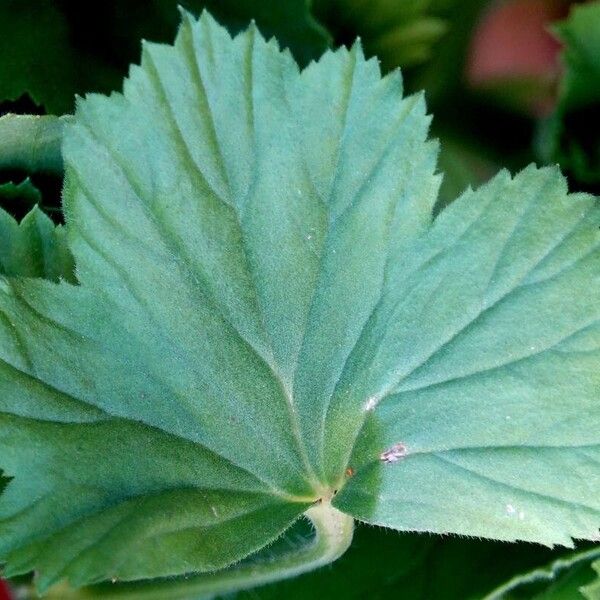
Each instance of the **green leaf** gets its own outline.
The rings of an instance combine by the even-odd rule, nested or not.
[[[539,573],[546,573],[545,566],[559,556],[558,552],[528,544],[510,545],[499,542],[395,532],[359,524],[350,548],[334,565],[273,584],[242,591],[235,595],[236,600],[303,600],[314,597],[324,600],[359,600],[367,597],[376,600],[400,597],[406,600],[479,600],[495,589],[503,590],[508,587],[530,591],[535,586],[523,585],[531,580],[530,569],[541,582],[540,589],[549,583]],[[285,557],[294,557],[313,542],[306,520],[300,520],[275,543],[232,569],[211,574],[129,583],[108,583],[76,590],[60,585],[49,591],[47,598],[60,600],[101,598],[105,600],[195,600],[206,597],[207,585],[216,578],[233,577],[248,567],[254,571],[253,585],[260,585],[261,566],[279,561]],[[590,581],[589,559],[581,568],[581,575]]]
[[[82,94],[89,91],[108,92],[117,87],[129,64],[138,58],[140,37],[170,41],[178,27],[178,3],[193,11],[209,8],[234,32],[246,27],[252,18],[256,20],[263,33],[277,36],[281,43],[290,48],[302,65],[318,57],[328,45],[328,34],[310,17],[307,0],[286,0],[282,3],[266,0],[114,0],[110,3],[95,1],[84,5],[63,0],[4,0],[0,5],[0,100],[16,100],[26,93],[50,113],[57,114],[72,112],[76,93]]]
[[[54,174],[62,173],[63,167],[61,148],[64,124],[68,121],[68,117],[64,117],[6,114],[0,118],[0,170],[23,170],[29,173],[38,172]]]
[[[55,281],[64,280],[74,282],[74,261],[67,244],[65,228],[61,226],[56,226],[41,208],[42,194],[28,177],[18,184],[10,182],[0,185],[0,274],[12,277],[40,277]],[[21,215],[18,220],[14,215]]]
[[[596,547],[589,550],[571,554],[556,560],[546,567],[536,569],[522,575],[518,575],[485,596],[485,600],[509,600],[523,598],[528,598],[534,600],[572,600],[588,598],[594,599],[592,587],[582,587],[593,578],[593,572],[590,566],[591,562],[600,556],[600,547]]]
[[[67,245],[64,227],[54,225],[50,218],[35,205],[19,223],[5,211],[0,208],[0,274],[11,277],[41,277],[55,281],[61,280],[74,281],[74,268],[73,259]],[[39,192],[26,181],[11,189],[8,183],[0,187],[0,197],[4,194],[22,193],[31,194],[36,192],[39,198]]]
[[[283,598],[287,600],[302,600],[313,597],[336,600],[342,597],[350,600],[368,597],[384,598],[395,589],[402,592],[402,597],[412,600],[420,597],[416,592],[422,589],[425,561],[432,556],[430,550],[437,546],[431,538],[415,538],[409,535],[391,534],[361,526],[357,530],[351,549],[330,569],[321,569],[295,579],[238,593],[233,597],[240,600],[250,599],[273,600]],[[61,587],[51,590],[48,597],[52,600],[81,600],[96,598],[107,600],[192,600],[208,597],[200,592],[203,580],[220,573],[212,574],[146,582],[103,584],[75,591]],[[306,547],[311,535],[302,521],[298,521],[279,541],[243,563],[256,568],[263,564],[281,560],[282,556],[293,556]],[[391,555],[395,556],[397,563],[391,571],[390,564],[383,559]],[[260,585],[260,580],[254,580],[253,585]]]
[[[260,585],[278,578],[289,578],[311,569],[316,569],[334,560],[347,549],[352,539],[353,527],[352,520],[338,512],[332,519],[329,506],[323,503],[312,507],[305,513],[310,519],[298,521],[275,542],[261,551],[229,568],[210,573],[194,574],[176,578],[172,577],[124,583],[108,582],[84,588],[76,589],[61,583],[49,590],[46,598],[60,600],[79,600],[97,598],[105,600],[161,600],[167,597],[171,600],[183,600],[212,598],[223,593]],[[308,520],[314,524],[316,530],[312,532]]]
[[[40,571],[37,584],[41,591],[62,577],[68,577],[73,585],[113,578],[144,578],[223,567],[269,542],[293,521],[305,505],[289,503],[267,492],[254,477],[194,443],[143,425],[111,417],[76,400],[65,401],[65,394],[34,380],[24,372],[3,364],[3,413],[8,413],[2,419],[3,462],[9,475],[26,466],[37,473],[36,480],[14,479],[2,496],[3,531],[2,548],[7,560],[6,577],[36,569]]]
[[[41,194],[29,178],[26,178],[17,184],[10,182],[0,184],[0,205],[4,208],[7,203],[17,203],[31,208],[41,202]]]
[[[15,218],[23,217],[35,206],[39,205],[42,199],[42,195],[40,191],[32,182],[28,176],[17,184],[12,181],[0,184],[0,210],[7,212]]]
[[[312,60],[317,60],[330,44],[330,35],[313,17],[310,10],[313,0],[287,0],[283,1],[263,0],[191,0],[181,3],[173,2],[173,0],[155,0],[164,6],[163,11],[167,10],[173,15],[173,7],[180,4],[191,12],[198,13],[203,9],[208,10],[234,34],[246,28],[251,20],[255,20],[262,34],[267,38],[275,36],[282,48],[288,48],[300,65],[306,65]],[[174,32],[176,22],[172,20]]]
[[[563,56],[567,68],[562,82],[561,101],[562,106],[574,108],[587,105],[598,100],[598,87],[600,83],[600,36],[598,32],[598,25],[600,18],[600,2],[595,1],[583,6],[574,6],[568,19],[555,26],[556,31],[565,45]]]
[[[600,283],[598,208],[591,196],[568,196],[558,171],[529,169],[512,180],[505,173],[477,192],[468,192],[430,224],[440,179],[435,173],[437,145],[426,140],[429,122],[421,95],[404,98],[398,72],[382,79],[376,61],[365,61],[359,45],[329,53],[300,73],[290,53],[263,39],[254,27],[233,39],[206,14],[198,22],[186,14],[174,47],[145,44],[141,66],[132,67],[122,94],[81,100],[74,121],[67,123],[63,151],[66,168],[64,203],[68,242],[76,261],[78,286],[23,279],[0,278],[0,463],[12,480],[0,498],[0,552],[10,576],[36,569],[40,590],[65,577],[75,586],[113,578],[128,580],[206,572],[230,566],[269,544],[319,500],[331,519],[351,526],[329,503],[358,518],[398,528],[569,544],[572,536],[596,537],[600,516],[597,488],[600,418],[598,401],[600,329],[597,299]],[[341,536],[329,561],[345,548],[348,536]]]
[[[572,8],[569,18],[556,26],[556,33],[565,45],[562,57],[564,62],[565,72],[561,83],[556,110],[543,129],[539,144],[542,154],[547,161],[559,162],[562,167],[573,175],[576,180],[584,184],[593,185],[600,185],[600,128],[597,124],[595,117],[600,109],[600,2],[596,1]]]
[[[570,536],[591,539],[597,536],[599,513],[598,479],[600,406],[597,399],[600,382],[600,309],[597,299],[600,288],[600,209],[594,197],[568,194],[558,169],[527,169],[513,179],[503,172],[476,192],[469,191],[442,212],[426,235],[404,253],[403,261],[390,270],[391,290],[382,297],[359,344],[355,348],[331,406],[330,448],[340,445],[337,461],[348,460],[357,473],[334,501],[337,507],[360,519],[390,527],[570,545]],[[350,441],[359,438],[351,456],[340,442],[342,428]],[[357,422],[366,421],[360,437]]]
[[[595,570],[596,576],[593,582],[585,586],[580,590],[586,599],[591,600],[598,600],[600,597],[600,560],[598,560],[592,564],[592,568]]]

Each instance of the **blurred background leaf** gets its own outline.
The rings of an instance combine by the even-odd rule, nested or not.
[[[566,554],[549,564],[515,576],[485,596],[484,600],[571,600],[598,599],[594,591],[596,576],[594,569],[594,562],[600,555],[600,548],[597,546],[588,550]]]
[[[574,7],[568,19],[557,25],[554,30],[565,46],[562,56],[564,72],[560,85],[556,107],[550,118],[543,123],[538,144],[541,156],[547,162],[556,162],[571,175],[572,179],[596,192],[600,189],[600,1],[585,5]]]
[[[583,595],[589,600],[600,600],[600,560],[596,560],[592,565],[595,575],[594,579],[581,588]]]
[[[351,45],[356,37],[360,36],[367,56],[378,56],[385,71],[398,67],[407,67],[422,63],[430,57],[433,47],[447,30],[447,22],[438,15],[441,2],[433,0],[315,0],[314,11],[321,22],[332,32],[335,45]]]
[[[0,185],[0,208],[1,208],[20,219],[36,205],[41,203],[41,192],[35,187],[30,178],[26,178],[18,183],[8,182]]]
[[[74,95],[92,91],[105,93],[119,88],[129,64],[139,62],[141,38],[171,43],[180,19],[177,8],[178,4],[197,14],[206,8],[233,32],[238,32],[254,18],[263,33],[268,36],[276,35],[281,45],[290,49],[302,65],[319,56],[329,44],[328,34],[311,16],[307,0],[123,0],[80,2],[73,0],[1,0],[0,5],[0,100],[18,101],[25,95],[48,113],[59,114],[72,112],[74,104]]]

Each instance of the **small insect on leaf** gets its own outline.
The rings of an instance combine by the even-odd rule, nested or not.
[[[390,448],[383,452],[380,456],[380,460],[385,463],[392,463],[396,462],[405,456],[407,451],[406,446],[402,443],[396,443]]]

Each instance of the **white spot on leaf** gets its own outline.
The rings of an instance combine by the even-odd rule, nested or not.
[[[364,410],[366,411],[370,411],[374,409],[377,405],[379,398],[376,396],[372,396],[367,399],[367,400],[364,406]]]

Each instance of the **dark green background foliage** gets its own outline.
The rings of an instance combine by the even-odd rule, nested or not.
[[[595,190],[600,186],[600,9],[600,3],[593,3],[576,9],[569,20],[560,24],[555,27],[556,33],[566,46],[563,56],[565,72],[560,86],[557,105],[554,113],[543,126],[539,146],[544,158],[558,162],[575,180]]]
[[[3,0],[0,9],[0,99],[17,100],[26,94],[48,113],[59,114],[73,111],[75,95],[92,91],[106,93],[119,88],[129,64],[139,62],[140,39],[168,42],[172,40],[180,20],[177,5],[181,6],[197,14],[205,8],[234,32],[246,27],[251,19],[255,19],[262,32],[269,36],[276,35],[281,45],[290,48],[301,65],[318,57],[328,45],[328,34],[311,16],[304,0],[265,0],[257,2],[253,0],[130,0],[79,2],[72,0]]]
[[[281,45],[289,48],[302,66],[333,45],[352,42],[359,35],[368,53],[378,56],[386,70],[402,66],[408,91],[425,90],[429,108],[435,115],[432,132],[442,139],[440,165],[445,174],[440,201],[443,205],[454,198],[468,185],[478,185],[504,166],[516,171],[535,159],[552,164],[558,162],[569,175],[572,190],[598,191],[599,154],[598,145],[598,55],[599,8],[595,1],[574,17],[571,24],[555,28],[569,46],[565,52],[566,72],[560,86],[560,98],[553,116],[542,121],[513,112],[486,99],[466,84],[464,72],[475,27],[488,6],[483,0],[411,0],[407,1],[317,0],[231,0],[114,0],[107,2],[80,3],[73,0],[2,0],[0,7],[0,113],[10,111],[60,114],[73,111],[74,94],[118,90],[130,63],[139,62],[140,40],[171,41],[179,22],[178,3],[197,14],[205,7],[234,33],[254,19],[265,36],[275,35]],[[59,207],[59,185],[47,180],[37,182],[43,189],[48,207]],[[12,179],[16,184],[24,178],[24,173],[2,173],[0,164],[0,182]]]

